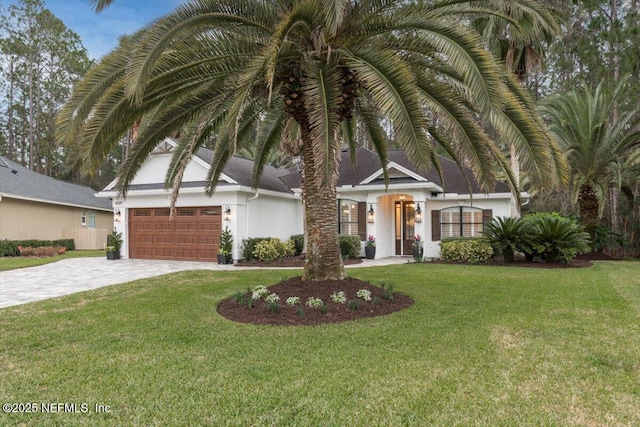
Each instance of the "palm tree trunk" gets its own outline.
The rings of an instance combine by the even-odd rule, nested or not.
[[[510,148],[510,164],[511,170],[513,174],[515,183],[518,187],[516,191],[520,192],[520,164],[519,157],[516,150],[515,146],[511,145]],[[517,216],[520,216],[521,213],[520,204],[516,202],[516,208],[515,206]]]
[[[580,187],[578,198],[578,201],[580,212],[581,221],[586,230],[591,236],[592,243],[594,241],[595,233],[598,220],[599,206],[597,197],[591,185],[584,185]]]
[[[317,172],[315,157],[311,143],[305,141],[303,145],[302,154],[304,164],[302,189],[304,194],[305,228],[307,235],[307,261],[304,271],[303,279],[308,281],[339,280],[345,278],[344,265],[341,257],[338,239],[338,217],[336,193],[337,173],[326,181],[319,179],[311,179]]]

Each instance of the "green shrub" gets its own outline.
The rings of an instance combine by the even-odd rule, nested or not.
[[[26,239],[22,240],[13,240],[13,244],[14,242],[17,246],[28,247],[43,247],[52,246],[53,244],[54,243],[50,240],[30,239]]]
[[[490,243],[485,238],[448,238],[442,240],[440,244],[441,248],[440,254],[442,259],[448,261],[459,262],[478,263],[487,261],[493,254],[493,249]]]
[[[219,250],[219,254],[223,255],[227,255],[231,254],[233,247],[233,237],[231,232],[229,228],[225,227],[220,236]]]
[[[242,243],[243,259],[246,261],[252,261],[256,259],[253,254],[256,246],[260,242],[269,240],[274,239],[271,237],[258,237],[252,238],[243,239]]]
[[[18,249],[18,245],[14,242],[6,239],[0,241],[0,257],[17,256],[19,253]]]
[[[14,240],[9,240],[5,239],[5,240],[0,241],[0,257],[9,256],[16,256],[20,255],[19,247],[29,248],[52,247],[63,247],[68,251],[75,250],[75,241],[72,239],[46,240],[36,239]]]
[[[298,256],[302,254],[304,247],[304,234],[296,234],[298,235],[293,235],[289,238],[294,242],[295,248],[295,256]]]
[[[341,255],[344,259],[353,258],[357,257],[361,250],[361,242],[359,236],[355,235],[339,235],[339,243]]]
[[[526,253],[531,253],[532,239],[532,227],[530,222],[525,221],[520,218],[513,218],[507,217],[501,218],[499,217],[486,224],[483,235],[492,246],[496,254],[500,253],[503,254],[505,262],[513,262],[515,252],[518,251]]]
[[[262,241],[256,244],[253,254],[253,257],[261,261],[268,261],[281,260],[285,258],[293,256],[295,252],[295,243],[291,240],[284,242],[276,238]]]
[[[630,249],[632,246],[628,236],[623,233],[614,231],[609,227],[605,225],[600,225],[593,227],[590,234],[593,238],[593,247],[596,252],[615,251],[624,251]],[[591,230],[585,230],[588,232]]]
[[[73,239],[60,239],[58,240],[54,240],[52,243],[53,246],[58,246],[63,247],[68,251],[72,251],[76,249],[75,242]]]
[[[530,220],[534,231],[532,243],[533,248],[540,257],[547,262],[555,263],[562,262],[569,262],[574,259],[577,254],[589,252],[591,248],[590,245],[590,236],[577,221],[570,218],[553,215],[538,215]]]
[[[115,251],[119,251],[123,242],[122,237],[122,233],[117,232],[114,228],[112,233],[107,236],[107,246],[109,247],[113,247],[114,252]]]

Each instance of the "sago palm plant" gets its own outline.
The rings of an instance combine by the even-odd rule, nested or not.
[[[532,222],[533,233],[532,246],[535,251],[541,258],[547,262],[555,263],[562,262],[569,262],[574,259],[577,254],[590,252],[591,248],[591,241],[589,233],[585,232],[583,226],[576,221],[570,218],[563,217],[559,215],[546,215],[544,214],[533,217]]]
[[[531,253],[532,237],[532,228],[530,223],[519,218],[503,217],[498,217],[486,224],[483,235],[493,247],[497,249],[503,254],[505,262],[514,262],[514,256],[517,251],[527,253]]]

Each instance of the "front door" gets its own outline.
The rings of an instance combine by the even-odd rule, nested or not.
[[[415,203],[412,201],[395,201],[395,240],[396,242],[395,255],[412,255],[412,246],[415,234]]]

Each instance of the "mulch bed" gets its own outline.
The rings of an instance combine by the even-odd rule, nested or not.
[[[382,316],[393,313],[413,305],[414,301],[406,295],[395,292],[392,299],[383,299],[383,289],[354,278],[340,280],[317,282],[304,282],[301,277],[295,277],[279,283],[268,288],[270,293],[276,293],[280,298],[277,312],[271,312],[264,300],[254,301],[253,307],[249,309],[246,304],[237,303],[235,296],[220,303],[217,309],[218,313],[226,318],[237,322],[267,325],[316,325],[326,323],[335,323],[363,318]],[[327,312],[306,306],[306,301],[311,297],[320,298],[327,306]],[[330,297],[331,293],[344,291],[348,302],[343,304],[333,302]],[[371,291],[372,301],[365,301],[360,298],[355,298],[356,294],[359,289],[367,289]],[[294,307],[288,307],[285,302],[287,297],[298,296],[302,303]],[[350,299],[356,299],[358,303],[357,309],[353,310],[348,307]],[[304,311],[302,317],[296,312],[297,307]],[[245,297],[251,298],[251,294],[246,292]]]
[[[281,260],[277,260],[269,262],[261,261],[240,261],[233,265],[240,267],[274,267],[279,268],[289,267],[304,268],[305,264],[305,259],[302,257],[294,257]],[[343,260],[344,265],[349,265],[358,264],[363,262],[362,258],[352,258],[348,259]]]
[[[604,253],[598,252],[593,252],[591,253],[579,255],[569,263],[547,263],[539,260],[528,262],[521,256],[516,256],[515,262],[505,262],[502,257],[494,258],[484,263],[470,264],[468,265],[521,267],[530,268],[552,269],[565,268],[580,268],[589,267],[593,265],[592,261],[597,260],[608,260],[610,261],[617,260]],[[434,260],[433,263],[446,264],[469,264],[467,263],[457,263],[438,260]]]

